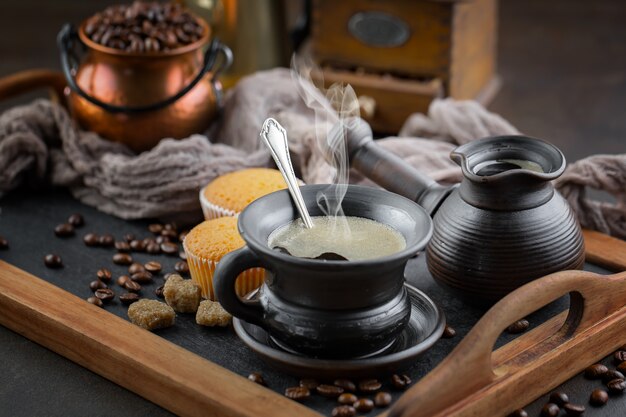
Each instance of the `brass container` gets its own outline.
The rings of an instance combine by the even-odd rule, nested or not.
[[[221,103],[221,86],[217,78],[218,73],[233,60],[228,48],[214,40],[205,54],[202,48],[209,43],[210,29],[204,21],[198,20],[204,27],[204,35],[195,42],[172,51],[143,53],[133,53],[107,47],[96,43],[89,39],[84,30],[85,22],[81,25],[77,33],[67,24],[61,32],[58,39],[62,64],[69,87],[66,91],[72,115],[82,127],[110,140],[123,143],[136,152],[144,151],[153,147],[163,138],[185,138],[192,134],[205,131],[217,114]],[[86,53],[80,58],[75,54],[77,41],[84,45]],[[220,52],[224,55],[219,69],[214,67]]]

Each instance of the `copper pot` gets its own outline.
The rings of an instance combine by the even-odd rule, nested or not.
[[[214,39],[204,54],[203,47],[209,43],[210,30],[208,25],[200,19],[199,24],[204,25],[204,34],[198,41],[172,51],[144,53],[133,53],[107,47],[93,42],[84,32],[84,22],[77,32],[68,24],[59,33],[58,41],[61,52],[61,62],[69,88],[66,92],[71,113],[77,122],[84,128],[113,141],[124,143],[138,153],[154,147],[162,138],[184,138],[206,130],[221,106],[221,86],[216,76],[232,62],[232,55],[229,48]],[[76,44],[82,44],[86,52],[80,59],[76,50]],[[220,54],[224,55],[218,68],[216,63]]]

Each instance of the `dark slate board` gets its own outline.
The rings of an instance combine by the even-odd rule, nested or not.
[[[10,240],[10,250],[0,251],[0,258],[83,298],[91,295],[88,285],[99,267],[109,267],[116,277],[126,272],[126,267],[114,265],[111,260],[115,249],[87,248],[80,238],[87,232],[110,233],[120,240],[126,232],[147,238],[147,221],[124,221],[78,203],[64,190],[31,191],[22,190],[11,193],[0,201],[0,234]],[[0,363],[4,364],[0,379],[0,415],[15,416],[40,415],[168,415],[166,411],[0,326]],[[178,314],[176,327],[157,331],[158,335],[243,376],[255,371],[263,374],[271,389],[281,393],[289,386],[297,385],[297,378],[279,373],[266,365],[237,338],[232,329],[209,329],[196,325],[193,316]],[[407,372],[415,382],[441,361],[462,338],[482,315],[482,311],[455,299],[435,284],[426,269],[424,260],[421,256],[409,262],[406,273],[409,282],[422,290],[443,308],[451,325],[458,331],[454,339],[441,340]],[[53,227],[75,212],[83,213],[87,224],[73,237],[61,239],[54,236]],[[599,384],[578,376],[564,384],[562,389],[568,392],[572,401],[587,405],[588,393]],[[589,416],[626,416],[626,398],[611,399],[606,407],[586,411]],[[529,317],[533,327],[568,307],[568,299],[564,297]],[[164,273],[171,272],[178,258],[162,255],[134,254],[135,260],[142,262],[155,259],[164,265]],[[47,252],[62,255],[66,267],[58,271],[45,268],[42,259]],[[328,415],[335,404],[320,397],[313,397],[306,405]],[[116,302],[105,308],[112,313],[126,319],[126,307]],[[537,415],[547,398],[543,397],[527,407],[530,416]],[[143,295],[154,298],[154,289],[163,282],[162,275],[152,284],[144,287]],[[496,346],[512,341],[514,336],[503,334]],[[603,273],[608,272],[589,264],[588,270]],[[385,380],[385,388],[398,396]]]

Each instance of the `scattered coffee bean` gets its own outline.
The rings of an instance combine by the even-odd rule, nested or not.
[[[508,326],[507,331],[508,333],[513,334],[517,334],[525,332],[529,327],[530,325],[527,319],[521,319]]]
[[[383,391],[379,391],[375,396],[374,399],[374,403],[376,407],[383,408],[388,406],[391,404],[392,398],[391,394],[388,393]]]
[[[286,389],[284,395],[289,398],[296,401],[302,401],[310,397],[310,392],[307,388],[297,386],[299,387],[290,387]]]
[[[453,338],[456,334],[456,330],[452,327],[446,324],[444,331],[442,335],[442,338],[448,339]]]
[[[141,291],[141,285],[137,282],[133,281],[129,279],[124,282],[123,286],[127,291],[135,293]]]
[[[567,403],[562,407],[568,416],[575,417],[581,416],[584,412],[586,408],[582,405],[570,403]]]
[[[188,232],[187,230],[182,232],[178,235],[178,239],[180,243],[183,243],[185,238],[187,235],[189,231]]]
[[[518,409],[516,410],[510,414],[509,415],[508,417],[528,417],[528,413],[523,409]]]
[[[356,385],[351,381],[347,379],[336,379],[333,383],[333,385],[343,388],[344,392],[356,392]]]
[[[619,350],[614,353],[614,360],[616,364],[621,364],[621,363],[626,361],[626,351],[622,350]]]
[[[112,258],[114,263],[120,265],[128,265],[132,264],[133,260],[132,256],[128,254],[124,253],[116,253]]]
[[[617,366],[617,371],[618,371],[624,374],[626,373],[626,361],[624,362],[623,362]]]
[[[106,284],[99,280],[93,280],[89,285],[90,289],[93,291],[95,291],[99,289],[103,289],[108,288]]]
[[[103,247],[113,247],[115,242],[115,240],[113,236],[109,234],[106,234],[99,237],[99,245]]]
[[[44,264],[49,268],[60,268],[64,265],[63,264],[61,257],[57,255],[53,254],[49,254],[44,257]]]
[[[258,384],[261,385],[265,386],[266,385],[265,381],[263,377],[260,373],[256,372],[254,372],[250,374],[249,373],[248,378],[249,380]]]
[[[69,237],[74,235],[74,228],[71,224],[67,223],[63,223],[58,225],[54,228],[54,232],[56,236],[61,237]]]
[[[147,244],[145,250],[147,253],[152,254],[159,254],[161,251],[161,246],[155,242],[150,242],[152,243]]]
[[[131,233],[128,233],[124,235],[124,239],[127,243],[131,244],[130,243],[135,240],[135,235]]]
[[[549,402],[553,403],[560,407],[569,402],[569,399],[567,394],[563,392],[559,391],[552,392],[549,398]]]
[[[9,243],[7,239],[1,236],[0,237],[0,250],[4,250],[9,248]]]
[[[401,390],[405,390],[411,383],[412,382],[409,376],[405,374],[401,375],[394,374],[391,379],[392,383],[392,384],[396,389]]]
[[[140,240],[132,240],[129,244],[132,251],[141,252],[145,251],[146,247],[144,241]]]
[[[132,292],[128,292],[120,295],[119,298],[122,304],[127,305],[129,305],[139,300],[140,298],[138,294]]]
[[[556,417],[560,414],[560,410],[559,406],[553,403],[546,403],[541,410],[541,416],[544,417]]]
[[[299,386],[307,388],[310,390],[312,390],[316,389],[319,384],[316,379],[301,379],[299,382]]]
[[[140,272],[133,274],[130,276],[131,280],[137,282],[141,284],[144,284],[152,282],[153,277],[151,273],[147,271],[142,271],[144,272]]]
[[[333,417],[352,417],[356,415],[356,410],[354,407],[347,405],[343,405],[336,407],[332,410],[331,415]]]
[[[131,250],[129,243],[125,241],[116,241],[115,244],[115,248],[118,252],[129,253]]]
[[[160,236],[169,239],[167,240],[172,242],[178,240],[178,235],[176,231],[171,229],[165,229],[161,232]]]
[[[129,266],[128,271],[130,275],[140,272],[144,272],[145,270],[144,266],[140,263],[136,262],[134,262]]]
[[[340,404],[348,405],[352,405],[353,404],[358,400],[358,398],[355,394],[351,393],[343,393],[337,399]]]
[[[158,223],[154,223],[156,224],[151,224],[148,226],[148,230],[152,233],[156,235],[156,234],[160,234],[163,229],[163,225]]]
[[[160,244],[160,249],[164,254],[169,255],[174,255],[178,254],[179,251],[178,244],[171,242],[164,242]]]
[[[187,255],[184,251],[180,251],[179,254],[179,258],[183,260],[187,260]]]
[[[598,363],[590,366],[585,369],[584,374],[585,378],[593,380],[597,379],[601,379],[603,376],[608,370],[608,369],[605,365],[601,364]]]
[[[89,233],[85,235],[84,234],[83,241],[86,246],[92,247],[99,246],[100,239],[99,236],[94,233]]]
[[[624,375],[620,372],[616,370],[609,369],[606,373],[603,374],[602,379],[604,383],[607,383],[612,380],[617,379],[626,379]]]
[[[156,261],[148,261],[144,266],[145,270],[155,274],[158,274],[162,269],[162,264]]]
[[[189,273],[189,267],[187,262],[185,261],[178,261],[180,262],[176,262],[176,263],[174,266],[175,271],[181,274],[185,274]]]
[[[362,398],[358,400],[353,404],[353,406],[356,411],[360,412],[367,413],[373,409],[374,407],[374,402],[370,399],[366,398]]]
[[[100,268],[96,273],[97,278],[102,281],[104,282],[108,282],[112,279],[112,275],[111,271],[105,268]]]
[[[605,405],[608,401],[609,397],[607,392],[601,389],[594,389],[591,393],[589,401],[591,405],[597,406],[601,406]]]
[[[126,283],[126,282],[130,281],[130,277],[126,275],[120,275],[122,276],[118,277],[117,282],[118,285],[124,287],[124,286]]]
[[[164,298],[164,294],[163,293],[164,289],[164,285],[162,285],[155,289],[155,295],[160,298]]]
[[[88,302],[99,307],[102,307],[103,304],[101,300],[94,296],[87,298],[87,302]]]
[[[75,227],[81,227],[85,224],[84,219],[82,215],[78,213],[77,213],[70,215],[68,219],[68,223]]]
[[[105,288],[107,289],[99,289],[95,291],[94,295],[99,299],[104,302],[112,301],[115,296],[115,294],[111,289]]]
[[[325,397],[334,398],[336,398],[344,392],[343,388],[332,385],[321,384],[316,387],[316,389],[317,393]]]
[[[621,379],[614,379],[610,381],[606,384],[609,393],[616,395],[618,394],[622,394],[626,389],[626,382],[625,380],[620,378]]]
[[[364,393],[373,393],[379,390],[382,386],[382,384],[376,379],[366,379],[368,380],[364,380],[360,381],[358,386],[360,391]]]
[[[168,237],[162,236],[158,236],[155,240],[156,243],[160,245],[165,242],[170,242],[170,239]]]

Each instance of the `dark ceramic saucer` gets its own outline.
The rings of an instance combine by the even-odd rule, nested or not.
[[[432,346],[442,335],[445,325],[445,318],[443,313],[429,297],[415,287],[405,284],[410,297],[411,307],[411,314],[409,322],[404,330],[389,347],[377,354],[363,358],[340,360],[319,359],[305,356],[283,349],[275,343],[266,331],[259,327],[236,318],[233,319],[234,330],[241,340],[261,357],[266,362],[281,371],[299,377],[331,378],[344,377],[357,378],[377,376],[395,373],[411,366],[416,358]]]

